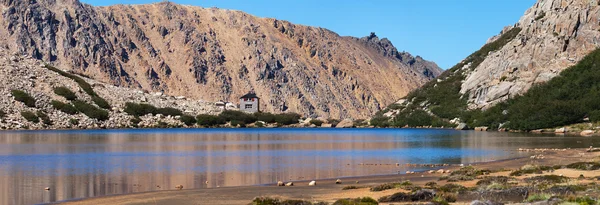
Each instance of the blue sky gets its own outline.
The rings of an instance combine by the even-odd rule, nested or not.
[[[406,51],[437,63],[444,69],[451,67],[482,46],[488,38],[499,33],[503,27],[516,23],[526,10],[534,4],[536,0],[360,0],[218,0],[175,0],[171,2],[183,4],[239,10],[261,17],[270,17],[289,21],[293,23],[327,28],[341,35],[358,37],[367,36],[371,32],[375,32],[380,38],[387,37],[401,51]],[[156,2],[161,0],[80,0],[93,5],[102,6],[116,4],[140,4]]]

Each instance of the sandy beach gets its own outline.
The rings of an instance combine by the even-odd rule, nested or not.
[[[316,180],[317,186],[308,186],[309,181],[294,182],[294,186],[288,187],[280,187],[275,184],[256,186],[230,187],[190,190],[178,190],[162,191],[110,196],[92,198],[62,202],[57,204],[96,204],[100,205],[107,204],[113,205],[118,204],[181,204],[185,205],[210,204],[220,205],[239,204],[249,204],[256,196],[269,197],[283,199],[297,199],[315,202],[325,202],[332,203],[339,199],[362,197],[370,197],[374,199],[400,192],[409,192],[403,189],[397,188],[374,192],[369,188],[385,183],[409,181],[416,186],[423,187],[428,182],[435,182],[440,186],[449,183],[445,180],[438,180],[442,177],[451,175],[447,173],[437,173],[421,172],[421,173],[380,176],[372,176],[341,178],[342,184],[336,184],[336,179],[322,180]],[[453,183],[462,185],[468,188],[473,188],[480,179],[490,176],[508,176],[512,171],[517,170],[526,165],[545,166],[566,165],[577,162],[587,162],[596,161],[600,155],[600,152],[587,152],[587,149],[555,149],[542,149],[538,150],[521,150],[531,154],[532,157],[521,158],[475,164],[471,165],[476,169],[483,170],[490,170],[490,173],[477,177],[473,180],[458,181]],[[564,168],[545,172],[541,174],[537,173],[514,177],[518,184],[529,184],[524,180],[529,177],[544,175],[559,175],[570,178],[568,184],[586,184],[596,180],[600,174],[599,170],[588,171]],[[454,165],[455,166],[431,168],[434,170],[443,169],[453,171],[460,170],[462,166]],[[461,195],[455,203],[470,203],[472,199]],[[349,185],[358,187],[357,189],[341,190]],[[580,175],[586,176],[581,179]]]

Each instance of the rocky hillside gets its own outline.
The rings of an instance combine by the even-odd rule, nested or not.
[[[28,55],[60,68],[68,69],[110,84],[202,100],[211,101],[223,100],[237,102],[238,97],[253,89],[262,100],[261,107],[269,112],[297,112],[308,117],[315,116],[341,118],[365,118],[435,77],[442,71],[436,64],[397,50],[388,39],[379,39],[374,33],[364,38],[343,37],[326,29],[297,25],[284,21],[256,17],[237,11],[179,5],[171,3],[161,3],[145,5],[119,5],[107,7],[95,7],[81,3],[76,0],[46,0],[26,1],[0,0],[1,13],[0,20],[0,46],[12,51]]]
[[[47,68],[44,63],[29,56],[24,56],[16,53],[12,54],[4,49],[0,49],[0,95],[4,96],[0,99],[0,129],[87,129],[110,128],[145,127],[165,126],[174,127],[186,126],[177,117],[173,116],[150,115],[140,116],[139,121],[133,121],[134,117],[124,112],[125,102],[146,103],[161,108],[173,108],[181,110],[185,114],[193,116],[197,114],[217,114],[222,111],[212,103],[170,96],[159,93],[149,93],[137,90],[113,86],[82,77],[83,83],[90,86],[88,91],[80,83]],[[55,90],[59,87],[63,87],[71,91],[74,95],[68,95]],[[99,97],[107,102],[104,109],[100,108]],[[82,109],[76,105],[77,109],[73,108],[71,104],[81,104]],[[94,94],[95,98],[87,93],[91,90]],[[59,109],[59,107],[69,107],[70,109]],[[15,94],[16,90],[25,94]],[[96,113],[86,112],[90,110]]]
[[[411,93],[405,98],[376,115],[374,122],[384,126],[452,126],[462,122],[490,126],[482,123],[486,115],[491,116],[491,111],[502,116],[510,115],[508,105],[520,100],[513,100],[508,103],[502,103],[509,99],[518,98],[537,85],[541,85],[558,76],[561,72],[577,63],[593,51],[600,47],[600,7],[598,1],[580,0],[540,0],[527,11],[517,24],[507,27],[497,36],[490,38],[487,44],[461,62],[421,88]],[[552,88],[543,88],[547,91],[560,92],[557,85]],[[497,127],[505,123],[495,121],[493,126]],[[581,120],[586,113],[577,112]],[[482,110],[492,110],[483,115]],[[532,98],[527,98],[530,105]]]

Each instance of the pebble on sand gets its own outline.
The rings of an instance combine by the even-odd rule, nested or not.
[[[316,181],[312,181],[307,185],[312,186],[316,186]]]
[[[177,185],[175,188],[179,190],[182,190],[183,189],[183,185]]]
[[[342,181],[339,179],[337,179],[335,183],[338,184],[342,184]]]

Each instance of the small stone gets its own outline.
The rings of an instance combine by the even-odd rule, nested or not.
[[[43,190],[49,191],[50,189],[50,187],[45,187],[45,189]]]
[[[312,181],[307,185],[312,186],[316,186],[316,181]]]
[[[181,190],[183,189],[183,185],[179,185],[175,187],[176,189]]]
[[[278,181],[277,184],[277,186],[285,186],[284,182],[280,181]]]
[[[342,181],[339,179],[337,179],[335,183],[338,184],[342,184]]]
[[[286,186],[293,186],[294,185],[293,182],[289,182],[284,185]]]

